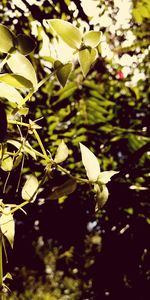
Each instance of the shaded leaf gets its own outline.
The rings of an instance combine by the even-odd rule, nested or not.
[[[8,53],[10,50],[11,49],[14,47],[14,37],[10,30],[9,31],[8,27],[5,26],[0,24],[0,51],[4,53]]]
[[[80,142],[80,147],[81,151],[82,161],[86,171],[87,175],[87,177],[90,179],[88,180],[96,181],[98,177],[100,174],[100,166],[97,157],[85,146],[81,143]]]
[[[9,85],[19,89],[26,88],[33,88],[33,86],[32,82],[25,78],[25,77],[15,74],[6,73],[4,74],[0,74],[0,82],[4,82]]]
[[[86,46],[90,46],[92,48],[98,46],[98,45],[100,41],[101,36],[101,32],[95,31],[90,31],[86,33],[85,33],[83,37],[83,41]]]
[[[63,87],[64,87],[70,74],[72,70],[72,63],[70,63],[62,64],[61,62],[57,61],[56,61],[54,65],[54,67],[58,70],[56,71],[56,75],[58,79],[58,80]]]
[[[77,186],[77,184],[75,180],[71,178],[69,179],[64,183],[58,187],[55,188],[50,194],[47,198],[47,199],[54,200],[55,200],[62,197],[66,195],[68,195],[74,192]]]
[[[2,214],[1,218],[0,219],[0,224],[2,233],[5,235],[9,242],[12,248],[13,248],[14,241],[15,229],[15,224],[12,214],[7,214],[9,215]],[[4,209],[4,213],[9,213],[10,209],[9,207],[8,207]]]
[[[5,83],[2,83],[1,81],[0,86],[0,97],[5,98],[11,102],[13,102],[19,104],[20,102],[21,100],[22,102],[23,98],[19,92],[13,87]]]
[[[94,188],[96,193],[96,197],[97,203],[96,208],[100,209],[104,206],[108,199],[109,193],[107,188],[106,185],[101,186],[101,187],[97,184],[93,186],[95,187]]]
[[[32,82],[34,89],[36,89],[37,84],[37,80],[35,71],[30,61],[23,55],[19,53],[16,53],[12,55],[11,56],[7,61],[7,65],[8,64],[12,72],[18,75],[20,75],[22,76],[31,82]]]
[[[59,164],[60,163],[64,161],[68,156],[68,148],[64,141],[62,140],[57,149],[56,155],[55,156],[54,161]]]
[[[35,49],[36,45],[35,41],[30,37],[26,35],[22,34],[19,34],[18,36],[17,34],[16,41],[17,46],[16,46],[20,53],[24,55],[28,55],[29,54]]]
[[[0,142],[1,144],[4,140],[7,132],[7,119],[5,109],[3,103],[0,102]]]
[[[69,46],[74,49],[78,49],[80,46],[82,37],[80,32],[79,29],[74,26],[70,23],[66,21],[57,19],[50,19],[49,22],[51,26],[54,30],[65,43]]]
[[[37,191],[39,184],[37,178],[33,175],[29,175],[22,189],[22,193],[21,194],[23,199],[27,201],[31,201],[30,200],[34,201],[37,195]]]

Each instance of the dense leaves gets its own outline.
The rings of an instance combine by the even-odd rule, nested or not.
[[[42,6],[25,1],[20,9],[15,2],[2,1],[0,14],[5,27],[0,27],[6,38],[5,43],[0,45],[3,59],[13,46],[18,52],[13,52],[4,65],[0,76],[2,109],[0,111],[0,134],[1,150],[0,191],[4,204],[22,205],[23,201],[32,202],[25,207],[26,216],[21,210],[14,213],[16,224],[16,233],[13,254],[5,242],[10,262],[5,266],[4,273],[11,270],[14,275],[14,281],[10,285],[19,299],[47,299],[88,299],[92,300],[103,299],[138,299],[147,300],[149,279],[149,242],[148,238],[150,218],[148,186],[149,182],[149,106],[149,20],[148,16],[149,6],[148,1],[133,1],[133,20],[130,15],[129,26],[124,27],[103,26],[103,22],[92,24],[92,17],[86,16],[80,1],[71,6],[71,1],[54,2],[54,6],[47,1],[42,1]],[[110,1],[103,1],[96,6],[100,19],[107,11],[114,25],[118,26],[117,17],[118,8]],[[74,52],[73,65],[68,58],[61,62],[61,51],[55,48],[58,35]],[[87,184],[88,179],[93,180],[99,179],[99,184]],[[32,199],[38,190],[38,196],[33,204]],[[111,51],[111,59],[107,53],[107,46]],[[128,36],[134,40],[129,44]],[[4,87],[10,85],[4,94]],[[24,104],[22,112],[18,108]],[[13,295],[8,294],[9,299],[13,299]],[[84,180],[76,185],[80,178]],[[17,207],[10,206],[12,211]],[[103,30],[103,38],[99,32]],[[39,85],[39,90],[33,94]],[[3,202],[0,207],[3,211]],[[80,153],[79,142],[82,149]],[[26,97],[24,102],[21,97]],[[30,53],[35,49],[35,53]],[[68,173],[63,172],[67,169]]]

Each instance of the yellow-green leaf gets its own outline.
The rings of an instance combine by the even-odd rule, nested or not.
[[[7,60],[7,64],[8,64],[12,72],[18,75],[22,76],[31,82],[32,82],[34,89],[36,89],[37,85],[37,80],[35,71],[32,64],[31,63],[25,56],[17,52],[16,53],[11,55],[11,57]]]
[[[7,172],[10,172],[12,170],[13,166],[13,160],[11,156],[5,154],[3,157],[1,164],[1,169]]]
[[[90,31],[86,33],[85,33],[83,37],[83,41],[86,46],[90,46],[92,48],[98,46],[99,42],[100,44],[101,32],[95,31]]]
[[[5,83],[0,82],[0,96],[1,98],[5,98],[11,102],[13,102],[19,104],[20,102],[21,100],[22,102],[23,98],[19,92],[13,87]]]
[[[60,163],[64,161],[68,157],[68,153],[69,151],[67,146],[63,140],[62,140],[57,149],[56,155],[55,156],[54,161],[59,164]]]
[[[90,179],[88,180],[96,181],[98,177],[100,174],[100,166],[97,157],[85,146],[81,143],[79,143],[80,145],[82,160],[84,166],[87,174],[87,177]]]
[[[8,27],[5,26],[0,24],[0,51],[4,53],[8,53],[10,50],[10,49],[14,47],[14,37],[10,30],[9,31]]]
[[[79,48],[81,44],[82,37],[81,33],[77,27],[76,27],[70,23],[66,21],[57,19],[50,19],[49,22],[54,31],[58,34],[61,39],[69,46],[74,49],[79,49]]]
[[[4,210],[4,213],[7,213],[8,215],[2,214],[1,218],[0,219],[0,224],[2,233],[5,235],[9,242],[12,248],[13,248],[14,241],[15,229],[15,223],[13,217],[11,213],[9,214],[8,213],[10,212],[10,208],[8,207],[7,206]]]
[[[5,83],[18,89],[27,88],[25,89],[33,88],[33,86],[32,82],[27,79],[24,77],[16,74],[10,73],[6,73],[4,74],[0,74],[0,82],[5,82]]]
[[[21,194],[23,199],[27,201],[32,201],[30,200],[34,201],[37,195],[37,192],[39,184],[37,178],[33,175],[29,175],[22,189],[22,193]]]
[[[79,53],[79,61],[81,68],[82,72],[84,76],[85,77],[89,71],[91,66],[91,58],[90,51],[87,49],[82,49],[84,50],[80,50]]]

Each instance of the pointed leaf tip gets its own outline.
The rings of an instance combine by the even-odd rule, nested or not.
[[[0,40],[1,38],[0,45],[0,51],[4,53],[8,53],[14,46],[14,38],[15,38],[9,29],[9,28],[1,24],[0,25]]]
[[[5,235],[9,242],[12,248],[13,248],[14,241],[15,229],[15,224],[12,214],[8,214],[8,215],[3,214],[0,219],[0,224],[2,233]],[[10,207],[6,207],[4,210],[4,213],[9,213],[10,211]]]
[[[69,22],[63,20],[57,19],[50,19],[49,22],[54,31],[58,34],[61,39],[69,46],[74,49],[78,49],[80,47],[82,36],[78,28],[73,25]]]
[[[63,64],[59,61],[55,61],[54,66],[54,67],[56,70],[56,75],[58,79],[58,80],[63,87],[64,87],[67,81],[72,70],[72,63],[69,63]]]
[[[103,184],[107,184],[111,179],[111,177],[118,173],[119,173],[119,171],[115,171],[111,170],[112,171],[107,171],[101,172],[99,176],[98,177],[98,181]]]
[[[97,47],[100,42],[101,36],[101,32],[95,31],[90,31],[86,33],[85,33],[83,37],[83,41],[86,46],[90,46],[92,48]]]
[[[100,166],[97,157],[85,146],[81,143],[79,143],[80,145],[82,160],[84,166],[87,174],[87,177],[90,179],[88,180],[96,181],[98,177],[100,174]]]
[[[32,201],[30,200],[34,201],[37,195],[37,192],[39,184],[37,178],[33,175],[29,175],[22,189],[22,198],[27,201]]]
[[[64,161],[68,157],[68,153],[69,151],[67,146],[63,140],[62,140],[57,149],[56,155],[55,156],[54,161],[58,164]]]

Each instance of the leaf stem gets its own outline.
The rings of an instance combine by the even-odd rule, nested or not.
[[[41,149],[44,157],[47,163],[50,162],[50,159],[47,154],[42,142],[40,137],[38,133],[34,128],[33,131],[33,132]]]

